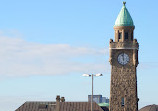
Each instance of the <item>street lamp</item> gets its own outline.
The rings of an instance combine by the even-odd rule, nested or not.
[[[93,76],[102,76],[104,75],[99,73],[97,74],[83,74],[82,76],[88,77],[92,77],[92,89],[91,102],[91,111],[93,111]]]

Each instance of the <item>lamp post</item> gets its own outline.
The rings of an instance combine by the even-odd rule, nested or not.
[[[93,76],[102,76],[104,75],[99,73],[97,74],[84,74],[81,76],[92,77],[92,89],[91,102],[91,111],[93,111]]]

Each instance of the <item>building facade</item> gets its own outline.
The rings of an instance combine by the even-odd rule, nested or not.
[[[93,101],[97,103],[97,104],[102,103],[109,103],[109,99],[106,97],[101,96],[103,95],[93,95]],[[91,102],[91,95],[88,95],[88,102]]]
[[[109,103],[109,99],[106,97],[102,97],[102,103]]]
[[[110,103],[109,110],[112,111],[138,111],[138,106],[137,87],[137,76],[136,72],[138,63],[138,53],[139,45],[136,39],[134,39],[133,35],[135,26],[129,12],[128,11],[125,5],[127,3],[123,2],[123,6],[117,18],[114,26],[115,34],[115,40],[110,39],[110,48],[109,46],[110,52],[110,56],[109,61],[111,65],[111,77],[110,96]]]

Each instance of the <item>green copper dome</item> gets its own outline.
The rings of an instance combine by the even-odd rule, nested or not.
[[[115,22],[115,25],[113,26],[134,26],[134,24],[129,12],[128,11],[125,5],[126,3],[127,2],[123,2],[123,6]]]

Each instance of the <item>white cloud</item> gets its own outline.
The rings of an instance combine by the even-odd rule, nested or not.
[[[45,44],[33,43],[25,41],[20,38],[16,37],[11,37],[3,36],[1,31],[0,40],[0,75],[10,76],[14,76],[35,75],[50,75],[65,74],[83,72],[89,72],[93,70],[93,72],[103,71],[104,68],[105,70],[105,65],[103,62],[99,63],[96,62],[95,58],[99,58],[101,56],[105,56],[106,50],[104,49],[98,49],[83,47],[74,47],[67,44]],[[88,63],[87,59],[91,60]]]

